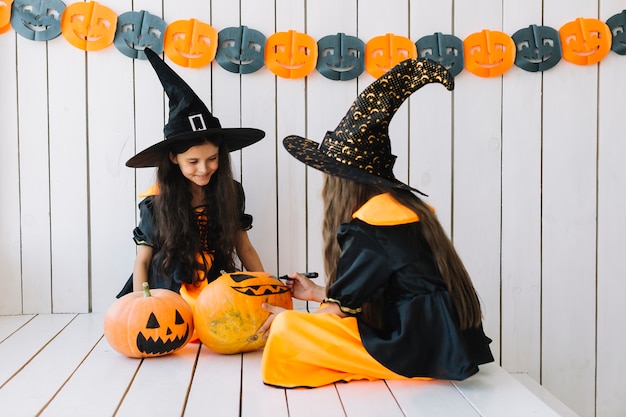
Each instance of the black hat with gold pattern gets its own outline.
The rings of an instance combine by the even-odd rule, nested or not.
[[[204,138],[209,139],[214,138],[219,141],[220,146],[226,146],[229,151],[235,151],[261,140],[265,135],[264,131],[253,128],[222,128],[218,118],[213,116],[206,106],[186,82],[175,72],[154,52],[146,47],[145,53],[157,75],[169,99],[169,116],[168,121],[163,130],[165,139],[145,149],[129,159],[126,164],[129,168],[156,167],[163,154],[174,142],[199,140]]]
[[[423,193],[395,179],[393,168],[396,158],[392,153],[388,129],[390,121],[403,102],[414,92],[428,83],[442,83],[449,91],[454,89],[454,79],[443,66],[428,59],[416,58],[403,61],[371,84],[359,95],[334,131],[328,131],[321,143],[293,135],[286,137],[283,143],[288,152],[297,159],[309,166],[331,175],[353,180],[357,182],[389,186]]]

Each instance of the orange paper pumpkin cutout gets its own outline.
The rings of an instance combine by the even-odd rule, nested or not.
[[[473,74],[483,77],[493,77],[501,75],[507,71],[514,64],[516,52],[516,48],[514,40],[508,35],[499,31],[491,31],[486,29],[481,32],[477,32],[470,35],[463,41],[464,45],[465,67]]]
[[[115,36],[117,21],[117,14],[111,9],[96,2],[76,2],[66,7],[61,18],[61,26],[63,35],[69,43],[79,49],[89,51],[95,51],[103,49],[112,44]]]
[[[391,34],[387,34],[383,36],[374,37],[366,43],[365,50],[365,68],[368,73],[377,79],[396,65],[404,60],[417,57],[417,49],[414,43],[408,38],[401,36]]]
[[[7,32],[10,27],[11,7],[13,0],[0,0],[0,34]]]
[[[611,50],[612,36],[611,30],[607,24],[597,19],[578,18],[574,21],[568,22],[559,29],[562,47],[562,55],[564,59],[578,65],[588,65],[596,63],[603,59]]]
[[[215,58],[218,45],[218,32],[210,25],[192,18],[188,20],[180,20],[170,23],[165,31],[164,42],[164,52],[173,62],[180,66],[194,68],[199,68],[207,65]]]
[[[317,42],[309,35],[292,30],[285,32],[279,32],[272,35],[267,39],[265,50],[265,64],[271,72],[280,77],[293,79],[305,77],[315,69],[317,64],[318,50]]]

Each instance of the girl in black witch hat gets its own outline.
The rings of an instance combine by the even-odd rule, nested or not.
[[[164,128],[165,139],[135,155],[125,164],[132,168],[157,167],[157,184],[139,196],[146,197],[139,204],[141,221],[132,234],[138,247],[133,273],[118,296],[134,291],[139,291],[143,282],[149,282],[151,288],[164,288],[179,292],[193,307],[196,297],[205,286],[220,275],[220,271],[232,272],[238,269],[235,258],[249,271],[263,271],[262,263],[247,234],[252,225],[252,216],[244,213],[244,195],[242,185],[233,179],[229,153],[255,143],[264,137],[264,131],[247,128],[223,128],[189,86],[151,50],[146,49],[145,53],[156,72],[169,98],[169,119]]]
[[[401,63],[372,84],[361,93],[335,131],[327,133],[321,144],[296,136],[284,138],[285,149],[300,161],[325,173],[323,196],[325,206],[324,233],[324,251],[327,286],[319,286],[300,274],[291,274],[287,284],[295,298],[323,302],[315,314],[284,310],[275,306],[263,305],[272,314],[258,333],[269,333],[262,359],[262,376],[265,384],[283,387],[315,387],[339,381],[366,379],[436,378],[461,380],[477,372],[479,364],[494,361],[488,344],[492,341],[483,333],[480,304],[469,275],[431,208],[416,195],[419,191],[397,180],[392,171],[395,158],[391,153],[388,126],[393,115],[408,96],[427,83],[438,82],[453,90],[453,80],[444,67],[424,59],[411,59]]]

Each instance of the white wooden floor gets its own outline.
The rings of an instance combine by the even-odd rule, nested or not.
[[[537,385],[535,394],[521,382],[533,387],[533,383],[515,378],[494,364],[484,366],[478,374],[462,382],[438,381],[388,381],[340,383],[317,389],[282,390],[265,386],[261,381],[259,367],[262,352],[256,352],[227,356],[215,354],[199,344],[190,344],[176,354],[143,360],[123,357],[111,349],[103,335],[101,314],[53,314],[43,315],[0,316],[0,416],[78,416],[82,417],[103,416],[214,416],[218,417],[241,416],[249,417],[362,416],[455,416],[576,416]]]

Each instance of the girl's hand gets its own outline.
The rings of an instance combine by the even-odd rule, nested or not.
[[[256,332],[258,335],[262,335],[263,339],[267,339],[269,332],[271,324],[278,313],[279,314],[287,309],[281,307],[272,305],[267,303],[263,303],[262,306],[263,310],[268,311],[270,314],[264,323],[260,327]]]
[[[284,283],[289,289],[293,297],[302,300],[314,301],[321,302],[325,297],[325,288],[316,284],[310,279],[299,273],[288,274],[289,279]]]

